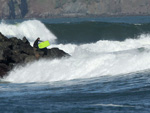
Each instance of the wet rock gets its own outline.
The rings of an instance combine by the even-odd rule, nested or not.
[[[47,57],[52,58],[59,58],[66,57],[70,56],[70,55],[62,50],[61,50],[58,48],[51,48],[53,49],[48,49],[47,52]]]
[[[7,36],[6,38],[0,31],[0,42],[6,41],[7,40]]]
[[[58,48],[46,49],[37,50],[31,46],[28,40],[24,36],[23,40],[19,39],[16,37],[9,38],[5,37],[1,32],[0,35],[0,76],[1,78],[7,74],[7,72],[11,70],[12,68],[18,64],[24,63],[23,64],[34,61],[41,58],[49,58],[51,59],[56,58],[60,58],[68,56],[70,56],[69,54]]]
[[[2,77],[7,74],[7,73],[10,69],[9,66],[5,65],[7,64],[0,63],[0,78],[4,78]]]
[[[24,61],[26,63],[31,62],[36,60],[35,56],[27,56]]]

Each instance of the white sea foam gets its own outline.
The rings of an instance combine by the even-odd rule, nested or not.
[[[17,82],[21,83],[28,82],[45,82],[56,81],[86,78],[104,76],[114,76],[119,74],[123,74],[135,72],[150,69],[150,47],[146,44],[149,44],[150,40],[149,36],[148,35],[144,37],[142,34],[141,38],[137,39],[129,39],[123,42],[111,41],[98,41],[97,43],[78,45],[67,44],[65,45],[53,45],[59,47],[64,50],[66,49],[67,51],[71,53],[72,57],[69,58],[49,60],[50,59],[43,59],[26,65],[26,66],[22,67],[18,67],[11,71],[9,75],[5,80],[13,82]]]
[[[57,47],[65,51],[70,54],[71,54],[71,58],[56,59],[52,60],[48,59],[42,59],[38,61],[30,63],[22,67],[22,66],[14,68],[4,80],[17,83],[32,82],[46,82],[57,81],[77,79],[94,77],[105,76],[115,76],[119,74],[123,74],[146,70],[150,68],[150,36],[148,33],[147,35],[143,34],[136,39],[128,39],[122,42],[116,41],[103,41],[101,40],[95,43],[85,44],[80,45],[70,44],[52,44],[49,48]],[[32,42],[38,36],[49,39],[54,41],[57,38],[40,22],[35,20],[33,21],[26,21],[18,25],[14,25],[0,24],[0,30],[1,32],[1,27],[5,28],[3,33],[8,36],[9,35],[20,37],[25,36]],[[8,27],[8,33],[6,28]],[[33,30],[35,32],[32,34]],[[27,33],[29,30],[29,34]]]
[[[2,32],[5,36],[10,37],[16,37],[21,39],[25,36],[32,44],[33,42],[33,41],[39,37],[43,40],[50,40],[51,43],[54,43],[56,39],[56,37],[53,33],[48,30],[44,24],[37,20],[27,20],[29,21],[25,21],[21,23],[15,24],[11,25],[13,24],[8,24],[4,22],[0,23],[0,32]]]
[[[137,106],[124,105],[111,104],[95,104],[92,106],[99,106],[112,107],[123,107],[121,108],[131,107],[132,107],[132,108]]]

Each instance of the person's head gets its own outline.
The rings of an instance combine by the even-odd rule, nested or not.
[[[40,40],[39,36],[37,39],[38,40]]]

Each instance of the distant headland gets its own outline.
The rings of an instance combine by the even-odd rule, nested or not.
[[[15,19],[34,18],[53,18],[72,17],[91,17],[96,16],[94,17],[109,16],[132,16],[150,15],[150,1],[146,0],[99,0],[1,0],[0,3],[0,19]]]

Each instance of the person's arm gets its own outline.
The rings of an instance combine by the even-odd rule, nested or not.
[[[39,40],[39,42],[44,42],[41,40]]]

